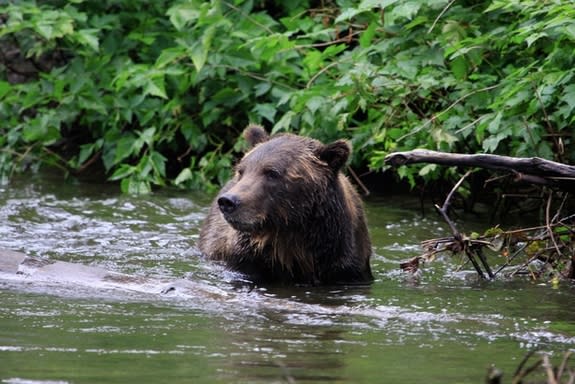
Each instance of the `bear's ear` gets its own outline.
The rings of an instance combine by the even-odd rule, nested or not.
[[[325,162],[335,171],[339,171],[345,164],[350,156],[351,150],[350,146],[348,142],[343,140],[338,140],[330,144],[325,145],[319,148],[316,152],[316,156],[321,160]]]
[[[250,124],[244,129],[243,135],[246,140],[251,148],[258,144],[266,141],[270,138],[268,134],[262,126],[255,124]]]

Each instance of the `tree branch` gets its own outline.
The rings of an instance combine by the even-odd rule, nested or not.
[[[468,154],[446,153],[421,149],[411,150],[413,151],[391,153],[385,157],[385,164],[396,166],[418,163],[431,163],[449,166],[456,166],[479,167],[487,169],[510,171],[516,173],[516,181],[525,181],[533,184],[556,185],[567,187],[575,188],[575,166],[560,163],[536,157],[528,158],[520,158],[488,154]]]

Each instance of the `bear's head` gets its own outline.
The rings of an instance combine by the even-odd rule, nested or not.
[[[339,172],[348,160],[351,150],[347,141],[339,140],[327,145],[313,139],[291,134],[269,136],[261,126],[249,125],[244,132],[244,136],[251,148],[236,166],[234,176],[217,198],[219,208],[227,222],[236,230],[247,233],[261,234],[272,231],[296,229],[311,223],[310,216],[320,214],[323,200],[331,198],[330,193],[335,190],[330,187],[338,182]]]

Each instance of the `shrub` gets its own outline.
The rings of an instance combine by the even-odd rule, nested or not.
[[[99,165],[110,180],[119,180],[124,192],[147,193],[154,186],[170,184],[188,188],[214,188],[227,178],[241,144],[236,139],[248,121],[265,124],[273,132],[294,131],[324,140],[350,136],[355,146],[354,165],[381,169],[387,152],[421,147],[446,151],[485,152],[518,156],[538,156],[565,162],[575,162],[572,127],[575,103],[574,61],[575,9],[569,1],[544,2],[533,0],[462,2],[429,0],[297,1],[292,2],[235,0],[126,1],[110,0],[41,1],[24,0],[0,7],[2,60],[0,71],[0,174],[5,182],[13,172],[37,168],[42,164],[54,165],[76,174]],[[417,176],[428,180],[442,176],[439,169],[431,165],[420,168],[401,168],[399,174],[414,184]]]

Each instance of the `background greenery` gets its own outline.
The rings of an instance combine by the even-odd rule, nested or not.
[[[76,174],[100,171],[110,180],[120,180],[123,191],[142,194],[167,183],[185,188],[214,188],[226,179],[242,145],[237,139],[247,122],[259,122],[273,132],[294,131],[326,141],[350,137],[354,146],[353,166],[381,171],[386,153],[418,147],[465,153],[485,152],[518,156],[537,156],[569,163],[575,162],[572,125],[575,118],[575,8],[572,1],[510,0],[477,1],[441,0],[286,1],[120,0],[23,0],[0,4],[0,176],[5,183],[13,173],[49,164]],[[431,181],[455,170],[428,166],[400,168],[398,174],[413,185],[418,177]]]

